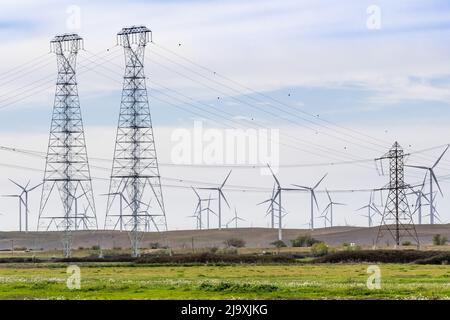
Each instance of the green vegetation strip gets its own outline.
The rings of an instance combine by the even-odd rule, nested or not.
[[[382,281],[380,290],[369,290],[366,286],[368,264],[259,265],[199,266],[158,266],[119,264],[80,264],[81,272],[81,290],[69,290],[66,285],[68,275],[64,264],[35,264],[0,264],[0,299],[236,299],[323,299],[352,298],[375,299],[379,298],[398,299],[450,299],[450,266],[444,265],[380,264]]]

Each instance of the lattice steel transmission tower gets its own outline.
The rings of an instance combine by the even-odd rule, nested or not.
[[[90,171],[89,166],[76,80],[76,59],[78,51],[83,48],[83,39],[76,34],[57,35],[51,42],[51,51],[56,54],[58,71],[53,111],[48,146],[38,221],[38,229],[43,227],[48,230],[54,227],[58,230],[64,231],[63,247],[65,257],[70,257],[72,244],[71,234],[72,230],[83,229],[97,229],[97,222]]]
[[[132,251],[132,256],[140,256],[140,245],[144,231],[148,231],[152,228],[157,231],[167,231],[167,225],[156,150],[144,73],[144,52],[147,43],[151,41],[151,31],[144,26],[134,26],[122,29],[117,35],[118,44],[123,45],[125,57],[125,69],[123,87],[114,154],[107,205],[105,228],[115,228],[119,225],[130,231]]]
[[[399,246],[403,237],[407,237],[415,242],[419,246],[419,240],[414,223],[412,214],[407,200],[406,191],[410,186],[404,183],[404,159],[405,155],[403,150],[399,144],[395,142],[390,150],[382,157],[375,160],[381,161],[384,159],[389,160],[389,169],[390,181],[388,187],[388,196],[377,235],[376,243],[377,245],[386,231],[391,235],[395,242],[396,246]]]

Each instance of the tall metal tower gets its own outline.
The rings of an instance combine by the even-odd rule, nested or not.
[[[78,51],[83,48],[83,39],[76,34],[57,35],[51,42],[51,51],[56,54],[58,71],[53,111],[48,146],[38,221],[38,229],[43,227],[47,230],[53,227],[64,232],[63,244],[65,257],[71,257],[71,230],[76,229],[88,229],[97,228],[97,221],[89,166],[76,80],[76,59]],[[77,211],[81,206],[82,212]]]
[[[158,231],[167,231],[167,225],[156,150],[144,73],[144,52],[147,43],[151,41],[151,31],[144,26],[133,26],[122,29],[117,35],[118,44],[123,45],[125,57],[125,72],[114,154],[107,205],[105,228],[120,225],[131,232],[132,256],[140,256],[140,244],[144,231],[148,231],[151,226]],[[116,213],[120,197],[123,197],[125,204],[120,215]]]
[[[405,155],[403,150],[399,144],[395,142],[390,150],[382,157],[376,160],[381,160],[385,159],[389,160],[389,167],[390,181],[388,187],[388,195],[380,226],[377,235],[376,244],[378,244],[384,233],[386,230],[392,236],[395,242],[396,246],[399,246],[402,238],[407,237],[419,246],[419,240],[414,223],[412,214],[407,200],[406,191],[409,187],[404,181],[404,159]]]

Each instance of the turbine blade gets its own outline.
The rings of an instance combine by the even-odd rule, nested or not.
[[[330,204],[332,201],[332,200],[328,190],[326,189],[325,188]]]
[[[434,169],[440,161],[448,149],[450,145],[447,145],[447,146],[443,152],[431,168]]]
[[[222,189],[227,181],[232,171],[231,169],[228,174],[220,187],[220,189]]]
[[[309,190],[313,189],[312,188],[305,186],[298,185],[296,184],[292,184],[293,186],[304,189]]]
[[[266,200],[265,200],[261,202],[257,203],[257,205],[261,205],[270,201],[271,203],[272,199],[268,199]]]
[[[424,176],[424,180],[423,180],[421,189],[419,190],[422,192],[425,185],[426,179],[427,179],[428,171],[429,170],[427,170]]]
[[[420,169],[429,170],[429,168],[424,166],[410,165],[404,165],[405,167],[416,168]]]
[[[268,167],[278,187],[281,188],[281,186],[279,181],[273,171],[269,164],[267,164]]]
[[[13,180],[11,179],[7,179],[10,181],[21,189],[24,190],[24,187],[23,187]]]
[[[327,172],[316,184],[312,189],[314,189],[318,187],[319,185],[325,178],[328,174]]]
[[[430,173],[432,176],[432,177],[436,184],[439,190],[439,191],[443,197],[443,194],[441,188],[435,175],[433,170],[431,169],[430,168]]]
[[[230,206],[224,194],[220,188],[219,190],[219,194],[220,192],[219,197],[222,196],[225,202],[230,209]]]
[[[312,196],[316,205],[316,206],[319,211],[319,208],[317,200],[315,194],[314,189],[311,189]]]
[[[200,196],[196,190],[194,190],[196,189],[191,186],[191,188],[197,196],[200,201]]]

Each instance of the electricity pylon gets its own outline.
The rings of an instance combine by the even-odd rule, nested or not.
[[[86,229],[97,229],[97,221],[89,166],[76,79],[76,59],[78,51],[83,49],[83,39],[76,34],[57,35],[51,42],[51,51],[56,54],[58,71],[54,104],[50,132],[39,212],[38,229],[43,226],[47,230],[54,225],[56,229],[64,231],[64,237],[63,241],[64,255],[67,258],[71,256],[71,232],[75,224],[75,218],[82,219]],[[75,198],[77,203],[82,202],[85,209],[81,216],[76,217],[74,210]],[[78,198],[79,194],[84,196]]]
[[[151,224],[156,231],[167,231],[167,224],[160,175],[146,86],[144,70],[144,54],[147,43],[151,42],[151,31],[145,26],[124,27],[117,35],[118,44],[124,48],[125,62],[125,71],[113,162],[108,195],[105,228],[117,225],[117,219],[123,220],[118,223],[131,232],[132,257],[140,256],[140,244],[144,233]],[[115,206],[119,205],[120,199],[126,200],[127,206],[122,208],[123,212],[119,216],[112,214]]]
[[[420,245],[418,237],[406,195],[406,191],[409,187],[404,181],[404,159],[405,155],[403,150],[399,144],[395,142],[390,150],[383,157],[376,159],[380,161],[384,159],[389,160],[390,181],[388,187],[388,196],[377,235],[376,242],[377,245],[385,230],[393,237],[397,247],[400,246],[402,237],[408,236],[412,240],[416,242],[417,246]]]

